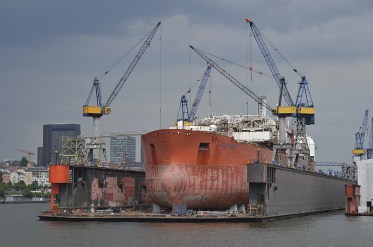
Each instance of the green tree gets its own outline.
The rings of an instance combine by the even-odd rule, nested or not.
[[[13,186],[14,188],[14,189],[18,190],[22,190],[23,191],[26,187],[26,185],[24,181],[20,181]]]
[[[31,189],[25,188],[23,191],[23,196],[27,198],[32,198],[33,197],[33,193],[29,190]]]
[[[27,187],[31,190],[36,190],[40,189],[41,186],[39,186],[37,181],[33,181],[32,184],[28,185]]]
[[[20,162],[20,166],[25,167],[27,166],[28,161],[26,157],[24,156],[23,156]]]
[[[0,183],[0,197],[4,197],[5,195],[6,188],[5,187],[4,183]]]
[[[2,177],[3,174],[0,169],[0,183],[3,183],[3,175]]]
[[[50,198],[51,194],[50,192],[44,192],[43,194],[43,198]]]

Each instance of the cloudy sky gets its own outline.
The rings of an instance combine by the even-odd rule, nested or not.
[[[189,48],[190,45],[245,66],[251,65],[258,71],[270,73],[255,41],[250,35],[250,29],[243,19],[247,17],[253,19],[259,29],[295,67],[307,76],[316,109],[316,124],[308,127],[308,131],[315,139],[317,146],[317,161],[351,161],[351,150],[354,144],[354,134],[361,124],[365,108],[373,111],[371,106],[373,90],[372,76],[373,62],[373,2],[369,0],[271,0],[256,1],[252,0],[176,1],[168,0],[146,1],[111,0],[105,1],[78,0],[74,1],[40,0],[0,0],[0,101],[2,108],[0,127],[0,159],[19,159],[23,154],[16,150],[20,148],[36,152],[37,147],[42,146],[42,125],[53,123],[81,123],[83,134],[90,134],[92,130],[92,118],[83,118],[81,112],[94,78],[120,58],[155,26],[159,20],[162,24],[148,49],[111,106],[113,113],[101,118],[101,131],[151,130],[169,127],[176,120],[180,97],[200,78],[207,64]],[[257,104],[213,69],[207,91],[204,95],[197,113],[200,118],[211,112],[230,114],[245,114],[248,106],[250,112],[255,113]],[[254,73],[251,79],[248,71],[221,60],[214,60],[258,95],[266,95],[270,104],[275,107],[279,90],[273,78]],[[104,101],[106,100],[138,49],[138,47],[101,81]],[[295,100],[299,78],[281,58],[272,50],[272,54],[282,75],[287,79],[289,90]]]

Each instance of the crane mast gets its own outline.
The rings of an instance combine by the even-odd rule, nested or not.
[[[93,150],[98,148],[99,152],[97,162],[99,164],[101,160],[106,159],[106,148],[104,142],[98,138],[99,132],[99,119],[104,115],[108,115],[111,111],[110,106],[113,101],[116,97],[126,81],[132,72],[146,50],[150,45],[150,43],[159,27],[162,22],[158,22],[156,26],[152,30],[131,62],[129,66],[117,84],[107,100],[105,104],[102,104],[102,99],[100,82],[97,77],[94,78],[92,87],[90,91],[89,95],[83,108],[83,117],[92,117],[93,121],[93,137],[87,145],[89,151],[89,155],[92,162],[93,162]],[[90,105],[91,98],[95,91],[95,101],[93,105]]]
[[[372,117],[371,122],[370,135],[369,142],[369,146],[366,151],[367,155],[367,159],[372,159],[373,157],[373,119]]]
[[[181,121],[185,122],[189,122],[190,117],[188,109],[187,100],[185,95],[184,95],[181,97],[179,109],[178,113],[177,122]]]
[[[295,166],[298,160],[299,155],[303,155],[307,163],[309,163],[309,155],[310,153],[306,135],[306,125],[315,124],[315,111],[311,94],[308,86],[308,82],[305,76],[301,76],[296,69],[292,69],[302,77],[298,91],[296,102],[294,103],[286,86],[285,78],[281,76],[273,59],[258,29],[251,19],[245,18],[246,22],[249,23],[254,37],[271,72],[276,82],[280,89],[280,93],[278,106],[272,112],[279,117],[279,137],[278,144],[274,145],[275,154],[274,161],[280,152],[285,152],[290,153],[290,166]],[[294,146],[286,141],[285,124],[285,117],[295,117],[296,121],[295,140]],[[281,101],[282,97],[286,100],[288,106],[281,106]]]
[[[368,110],[365,110],[365,113],[363,118],[363,122],[359,129],[355,134],[355,145],[353,151],[352,149],[352,153],[354,157],[354,159],[357,158],[361,159],[362,157],[365,153],[364,147],[364,143],[365,135],[367,131],[368,114]]]

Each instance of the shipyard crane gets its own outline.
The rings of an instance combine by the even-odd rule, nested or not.
[[[352,153],[354,157],[354,159],[356,158],[361,159],[364,154],[365,154],[364,145],[365,134],[367,133],[368,112],[368,111],[369,110],[365,110],[365,113],[363,118],[363,122],[359,129],[355,134],[355,145],[353,151],[352,149]]]
[[[177,118],[177,122],[181,121],[185,122],[189,122],[190,117],[189,114],[187,103],[187,100],[185,95],[182,95],[180,102],[180,104]]]
[[[251,19],[247,18],[246,17],[246,22],[249,23],[253,33],[253,35],[268,65],[275,80],[282,92],[281,93],[279,103],[281,103],[281,97],[283,97],[286,101],[289,106],[293,106],[294,104],[286,85],[285,78],[280,74],[274,61],[262,37],[258,29]],[[296,112],[289,112],[291,114]],[[288,109],[286,110],[290,110],[292,109]],[[280,104],[279,107],[281,106]]]
[[[127,69],[116,85],[114,89],[107,100],[105,104],[102,101],[101,88],[99,78],[95,77],[93,81],[93,84],[85,104],[83,107],[83,117],[93,117],[93,137],[90,150],[91,156],[93,148],[100,147],[103,143],[97,140],[99,132],[99,119],[104,115],[110,114],[111,110],[110,106],[113,101],[125,83],[146,50],[150,45],[150,43],[154,36],[161,23],[162,22],[158,22],[156,26],[152,30],[143,43],[140,49],[135,56]],[[92,106],[90,103],[94,92],[95,94],[95,99]],[[105,74],[109,73],[107,71]]]
[[[270,106],[265,102],[263,102],[262,98],[258,96],[252,91],[227,72],[211,59],[200,50],[190,45],[189,47],[194,51],[210,65],[230,81],[244,92],[250,97],[258,103],[258,104],[263,106],[270,111],[272,111],[272,107]]]
[[[299,155],[300,154],[304,155],[308,160],[309,152],[306,136],[306,125],[315,124],[315,111],[311,94],[308,85],[309,84],[305,76],[300,74],[293,66],[293,71],[297,73],[301,77],[301,81],[299,87],[296,102],[294,103],[286,86],[285,78],[280,74],[274,61],[269,51],[259,30],[251,19],[245,18],[246,22],[250,25],[253,35],[272,74],[276,82],[280,89],[280,93],[278,106],[272,112],[279,117],[279,145],[275,146],[276,153],[282,149],[289,149],[289,143],[286,143],[285,130],[285,117],[296,117],[296,124],[295,143],[292,149],[292,162],[291,166],[294,166],[297,162]],[[288,106],[282,106],[281,101],[282,97],[286,100]]]
[[[156,32],[161,23],[162,22],[158,22],[154,29],[150,33],[146,40],[144,42],[140,49],[123,75],[118,82],[115,87],[105,104],[102,103],[101,89],[99,80],[96,76],[94,79],[93,84],[85,105],[83,107],[83,116],[88,117],[92,117],[94,122],[94,127],[99,127],[95,123],[100,118],[104,115],[108,115],[111,111],[110,106],[113,101],[118,94],[121,89],[132,72],[142,56],[146,50],[150,45],[150,43]],[[96,100],[94,106],[90,105],[91,98],[93,94],[94,91],[96,95]],[[94,128],[94,133],[98,133],[98,129]]]
[[[292,116],[298,118],[306,118],[306,125],[314,124],[314,115],[315,111],[313,102],[311,94],[308,86],[308,82],[305,75],[301,75],[294,67],[293,71],[297,73],[301,78],[300,86],[299,87],[296,102],[294,103],[286,86],[285,78],[280,74],[274,61],[265,43],[259,30],[251,19],[245,18],[246,22],[250,24],[251,29],[263,56],[264,57],[271,72],[280,89],[279,106],[274,111],[277,115]],[[281,99],[283,97],[286,101],[289,107],[281,107]]]
[[[177,121],[182,121],[191,122],[196,119],[195,115],[202,97],[207,84],[207,82],[211,72],[211,65],[208,64],[208,65],[204,73],[199,87],[194,100],[192,106],[190,113],[188,111],[187,101],[185,95],[182,96],[180,102],[180,106]]]
[[[369,145],[366,151],[367,157],[367,159],[372,159],[373,157],[373,117],[371,120],[370,136],[369,141]]]

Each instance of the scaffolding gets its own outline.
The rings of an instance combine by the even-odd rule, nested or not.
[[[89,164],[88,159],[88,155],[87,151],[85,147],[85,141],[83,138],[69,137],[64,137],[62,141],[62,145],[61,160],[62,163],[71,165],[88,166]]]

